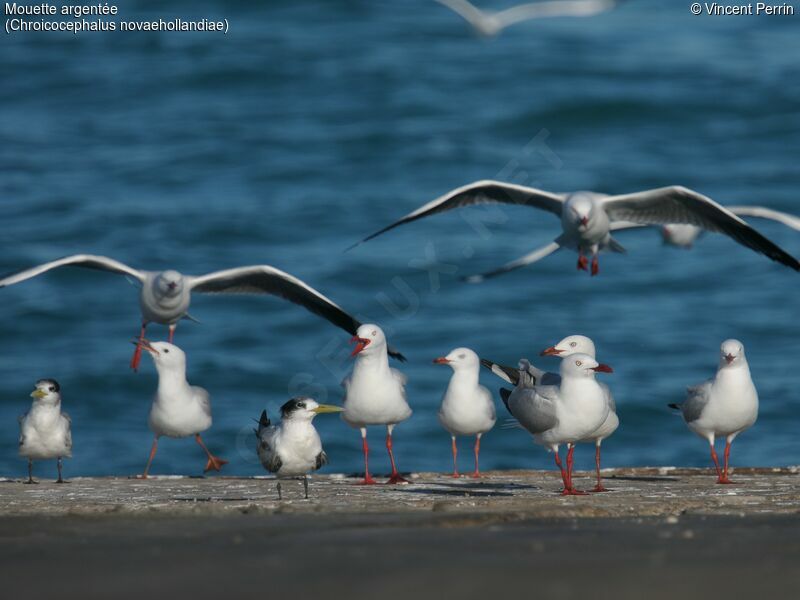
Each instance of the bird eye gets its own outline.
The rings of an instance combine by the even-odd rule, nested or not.
[[[169,349],[165,348],[164,351],[164,353],[169,353]]]
[[[55,392],[55,388],[54,386],[50,386],[49,389],[50,392]]]
[[[458,358],[463,359],[464,359],[466,355],[462,353],[458,355]]]
[[[371,334],[374,338],[377,334],[377,331],[372,331],[372,334]]]
[[[574,347],[578,344],[577,343],[573,341],[574,342],[570,342],[570,346],[573,347]]]
[[[297,404],[297,407],[302,409],[306,408],[306,404],[302,402],[301,402]]]
[[[578,360],[578,361],[575,362],[576,366],[581,366],[582,364],[582,362]]]

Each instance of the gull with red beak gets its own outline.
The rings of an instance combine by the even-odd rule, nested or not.
[[[707,441],[709,445],[719,484],[733,484],[729,477],[729,457],[731,445],[737,435],[754,424],[758,415],[758,395],[752,379],[742,343],[734,339],[728,339],[721,344],[719,365],[715,377],[693,387],[689,387],[686,400],[682,403],[668,405],[674,409],[680,411],[689,429]],[[719,462],[714,446],[716,436],[725,436],[724,467],[720,468]]]
[[[574,444],[586,439],[604,423],[608,415],[609,407],[604,391],[595,378],[595,372],[611,373],[612,369],[607,365],[599,363],[589,355],[577,353],[563,359],[559,370],[560,380],[559,385],[518,385],[513,391],[501,388],[501,396],[506,407],[519,424],[533,435],[535,441],[554,453],[556,463],[561,473],[563,484],[562,495],[582,495],[586,493],[575,488],[572,481]],[[566,470],[559,456],[559,447],[562,443],[567,445]]]
[[[467,281],[473,283],[537,262],[562,248],[567,248],[578,252],[578,270],[588,270],[591,255],[591,274],[596,275],[599,271],[599,251],[625,252],[624,248],[611,236],[612,232],[638,225],[661,225],[673,223],[692,224],[705,230],[722,233],[745,246],[795,270],[800,271],[800,262],[754,229],[738,216],[706,196],[681,186],[673,186],[619,195],[608,195],[592,192],[579,192],[559,194],[519,185],[487,180],[472,183],[451,191],[413,211],[395,222],[365,238],[351,248],[403,224],[458,208],[482,204],[505,204],[530,207],[551,213],[560,219],[562,230],[560,235],[552,242],[491,272],[468,277]]]
[[[456,436],[476,436],[474,449],[475,467],[472,477],[476,478],[480,477],[479,461],[480,445],[482,435],[492,429],[496,421],[496,413],[493,399],[488,389],[479,384],[480,359],[475,352],[467,348],[455,348],[447,356],[434,359],[435,364],[449,365],[454,372],[443,396],[438,416],[443,427],[450,433],[453,459],[453,477],[459,477],[457,465],[457,449]]]
[[[369,471],[369,450],[367,442],[367,427],[371,425],[385,425],[387,429],[386,445],[392,470],[388,484],[409,483],[399,474],[394,456],[392,435],[394,427],[411,416],[412,411],[406,400],[405,386],[407,379],[405,375],[389,366],[386,339],[383,331],[376,324],[365,324],[360,326],[351,341],[356,344],[352,354],[355,358],[355,364],[351,373],[341,382],[345,390],[343,420],[355,428],[360,428],[365,465],[365,474],[363,484],[376,484]]]
[[[212,426],[210,395],[204,388],[190,385],[186,379],[186,355],[179,347],[166,342],[150,342],[145,339],[136,339],[133,343],[138,345],[152,356],[159,378],[158,387],[151,406],[147,424],[154,433],[154,438],[148,461],[143,474],[138,478],[147,479],[152,461],[156,454],[159,438],[163,436],[178,438],[193,436],[207,455],[207,461],[204,472],[212,470],[219,471],[227,461],[213,455],[204,444],[200,434]]]
[[[169,329],[168,341],[172,343],[178,322],[183,319],[191,319],[188,313],[192,292],[211,294],[255,294],[276,296],[301,306],[353,335],[361,324],[331,300],[299,279],[267,264],[234,268],[198,276],[185,275],[173,270],[157,271],[142,271],[105,256],[79,254],[62,258],[0,278],[0,288],[19,283],[56,268],[67,266],[79,267],[121,274],[140,285],[139,300],[142,318],[142,324],[139,339],[144,339],[147,326],[151,323],[166,325]],[[136,371],[140,363],[142,345],[137,345],[131,363],[131,368]],[[395,358],[405,360],[400,353],[390,348],[388,353]]]

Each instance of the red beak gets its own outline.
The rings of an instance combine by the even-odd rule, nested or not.
[[[138,339],[140,338],[134,338],[132,341],[133,344],[153,354],[159,354],[159,351],[152,347],[150,341],[144,338]]]
[[[540,356],[559,356],[562,351],[557,349],[553,346],[547,348],[540,353]]]
[[[365,338],[361,338],[357,336],[353,336],[350,341],[351,343],[355,343],[356,345],[351,354],[351,357],[354,357],[366,348],[371,342],[371,340]]]
[[[450,361],[447,358],[443,357],[438,357],[433,360],[434,365],[435,364],[449,364]]]
[[[725,358],[726,362],[729,364],[733,362],[735,358],[735,356],[730,354],[726,354],[724,358]]]
[[[613,373],[613,368],[608,365],[602,363],[592,369],[596,372]]]

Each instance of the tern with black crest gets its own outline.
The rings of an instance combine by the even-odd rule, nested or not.
[[[72,457],[71,419],[68,414],[62,411],[61,387],[55,379],[43,379],[36,382],[35,389],[30,395],[33,399],[30,410],[19,418],[20,431],[19,444],[19,455],[28,459],[28,484],[38,483],[33,479],[33,461],[57,459],[58,483],[64,483],[62,475],[62,459]]]

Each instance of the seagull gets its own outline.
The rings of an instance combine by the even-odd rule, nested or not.
[[[392,433],[395,426],[411,416],[412,410],[407,403],[405,389],[407,377],[399,371],[390,367],[388,363],[386,338],[383,331],[375,324],[365,324],[360,326],[351,340],[356,345],[351,355],[356,358],[352,373],[341,382],[345,390],[343,420],[354,428],[360,428],[365,465],[365,474],[362,484],[376,484],[369,472],[367,434],[367,425],[387,425],[386,447],[390,458],[392,472],[387,484],[410,483],[398,473],[393,453]]]
[[[596,275],[599,271],[598,253],[602,250],[624,253],[624,248],[611,234],[617,230],[630,228],[631,224],[654,225],[677,223],[693,224],[706,230],[724,233],[739,243],[780,263],[800,271],[800,262],[748,225],[745,221],[711,199],[685,187],[673,186],[620,195],[607,195],[591,192],[576,192],[568,194],[557,194],[519,185],[489,180],[482,180],[456,189],[428,203],[350,247],[354,247],[398,226],[432,215],[465,206],[499,203],[526,206],[548,211],[561,219],[562,233],[552,242],[491,272],[466,278],[468,282],[475,283],[538,261],[562,248],[576,250],[579,256],[577,265],[579,270],[589,270],[587,255],[591,255],[591,274]]]
[[[708,441],[713,462],[715,466],[719,484],[731,484],[728,474],[730,447],[737,435],[754,424],[758,414],[758,395],[752,379],[742,343],[735,339],[728,339],[721,344],[719,365],[715,377],[695,386],[689,387],[686,400],[679,404],[669,404],[670,408],[680,411],[689,429]],[[718,458],[714,447],[715,439],[717,435],[727,437],[724,453],[724,468],[720,469]]]
[[[587,354],[571,354],[562,360],[559,373],[562,381],[557,385],[518,385],[513,391],[501,388],[501,396],[507,409],[520,424],[533,435],[535,441],[554,453],[555,461],[561,472],[563,484],[562,495],[583,495],[587,492],[575,489],[572,482],[573,456],[575,444],[586,439],[602,425],[608,416],[609,408],[605,392],[595,379],[595,372],[613,372],[610,366],[599,363]],[[567,444],[566,471],[563,466],[558,451],[560,444]]]
[[[595,15],[612,9],[619,4],[619,0],[559,0],[545,1],[521,4],[498,12],[490,13],[481,10],[466,0],[436,0],[462,17],[471,25],[477,34],[489,37],[496,35],[508,26],[528,20],[549,17],[586,17]]]
[[[529,375],[528,381],[540,383],[540,385],[560,385],[561,378],[559,374],[544,371],[534,366],[526,359],[520,359],[519,369],[500,365],[485,359],[481,363],[506,381],[516,386],[533,387],[532,383],[526,384],[525,379],[521,379],[520,371]],[[607,384],[598,382],[604,393],[606,402],[608,406],[608,414],[602,425],[580,442],[593,442],[595,446],[595,461],[597,482],[593,492],[604,492],[608,490],[602,484],[601,470],[601,445],[604,440],[616,431],[619,425],[619,419],[616,413],[616,405],[611,391]],[[588,336],[578,335],[569,335],[555,345],[547,348],[540,353],[541,356],[557,356],[565,358],[577,353],[584,354],[596,360],[596,350],[594,342]]]
[[[210,395],[204,388],[190,385],[186,379],[186,355],[179,347],[167,342],[151,342],[146,339],[135,339],[133,343],[138,345],[152,356],[159,377],[158,388],[153,400],[147,424],[154,433],[154,438],[148,461],[143,474],[138,478],[147,479],[150,467],[157,451],[158,441],[161,435],[174,438],[181,438],[193,435],[208,457],[204,472],[212,470],[219,471],[227,461],[213,455],[204,444],[200,434],[212,426]]]
[[[665,244],[685,249],[691,249],[696,240],[703,234],[703,229],[694,225],[684,224],[664,224],[661,229],[663,240]],[[757,206],[729,206],[727,210],[740,217],[751,217],[772,220],[783,224],[795,230],[800,232],[800,217],[763,207]]]
[[[141,286],[139,297],[142,319],[139,340],[144,339],[148,323],[158,323],[169,327],[168,341],[172,344],[177,323],[183,319],[193,320],[188,312],[192,292],[215,294],[268,294],[277,296],[301,306],[322,317],[351,334],[355,332],[361,324],[331,300],[296,277],[269,265],[261,265],[238,267],[198,276],[185,275],[173,270],[157,271],[140,271],[108,257],[84,254],[79,254],[61,258],[51,262],[4,276],[0,281],[0,288],[19,283],[56,268],[66,266],[75,266],[111,272],[124,275]],[[137,345],[131,363],[131,368],[137,371],[140,361],[142,345]],[[398,352],[390,347],[389,354],[400,360],[406,359]]]
[[[281,424],[272,425],[264,409],[258,422],[258,428],[254,429],[258,442],[257,450],[260,461],[266,470],[280,478],[303,476],[305,498],[308,499],[308,472],[318,470],[328,462],[328,458],[322,447],[320,437],[312,422],[316,414],[342,412],[342,407],[320,404],[308,397],[298,397],[290,400],[281,407]],[[278,499],[282,499],[280,480],[277,484]]]
[[[446,391],[443,396],[438,416],[442,425],[451,435],[453,462],[453,477],[458,479],[456,435],[476,436],[474,449],[475,463],[474,478],[480,478],[479,461],[480,443],[482,435],[492,429],[496,421],[496,413],[492,396],[488,389],[479,384],[480,357],[469,348],[455,348],[447,356],[434,359],[435,364],[449,365],[454,371]]]
[[[59,383],[53,379],[41,379],[35,383],[35,389],[30,395],[33,399],[31,409],[19,418],[20,430],[19,455],[28,459],[28,484],[38,483],[32,478],[33,460],[57,459],[58,478],[55,483],[64,483],[62,476],[62,457],[72,457],[71,419],[68,414],[61,411],[61,396]]]

